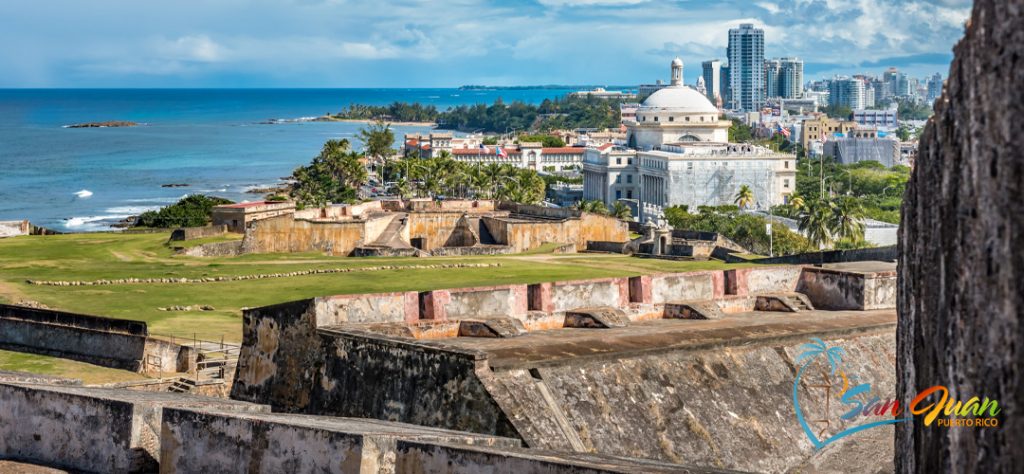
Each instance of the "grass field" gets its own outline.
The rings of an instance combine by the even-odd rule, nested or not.
[[[219,258],[177,257],[166,243],[168,234],[113,234],[105,233],[23,237],[0,239],[0,301],[32,300],[59,310],[146,321],[151,333],[191,338],[194,333],[201,338],[239,341],[241,336],[241,309],[325,295],[410,290],[419,291],[442,288],[635,275],[658,272],[679,271],[730,267],[720,262],[684,262],[633,258],[620,255],[535,253],[520,255],[448,258],[358,258],[330,257],[319,254],[266,254]],[[412,266],[446,263],[499,263],[500,267],[478,268],[379,270],[226,282],[160,284],[132,284],[66,287],[31,285],[26,280],[85,281],[124,278],[195,278],[273,273],[332,268],[361,268],[385,265]],[[213,311],[160,311],[159,307],[212,305]],[[10,370],[11,356],[0,356],[0,370]]]

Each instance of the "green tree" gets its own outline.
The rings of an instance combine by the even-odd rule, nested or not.
[[[857,242],[863,240],[865,231],[864,216],[864,209],[858,201],[853,198],[846,197],[836,199],[832,206],[830,206],[832,213],[830,224],[831,233],[838,239],[845,239],[852,242]]]
[[[755,196],[752,190],[748,185],[745,184],[740,186],[734,198],[734,203],[741,209],[747,208],[755,202]]]
[[[292,175],[293,184],[290,193],[300,207],[312,206],[323,207],[329,202],[351,202],[357,198],[359,187],[366,183],[368,176],[360,154],[351,150],[348,140],[332,140],[325,143],[319,155],[308,165],[297,168]]]
[[[589,213],[605,215],[609,215],[609,210],[603,201],[598,200],[581,200],[573,207],[580,211]]]
[[[751,127],[736,120],[733,120],[728,132],[728,138],[730,142],[737,143],[743,143],[751,141],[753,138],[753,131]]]
[[[624,203],[617,200],[609,211],[609,215],[616,218],[621,220],[632,221],[633,219],[632,209]]]
[[[230,200],[198,194],[193,194],[183,198],[176,203],[154,211],[147,211],[138,216],[134,225],[141,227],[167,228],[182,227],[197,227],[204,226],[210,223],[211,219],[212,208],[217,205],[232,204]]]
[[[540,142],[545,147],[563,147],[567,144],[560,138],[552,135],[542,134],[533,135],[523,134],[518,137],[519,143]]]
[[[805,233],[811,244],[818,248],[830,246],[833,240],[831,231],[833,227],[832,208],[831,202],[824,200],[815,200],[808,204],[804,211],[801,215],[799,221],[799,230]]]
[[[380,120],[379,120],[365,128],[360,129],[358,136],[363,145],[365,155],[373,164],[385,165],[394,153],[393,147],[395,139],[394,132],[391,130],[390,125]]]

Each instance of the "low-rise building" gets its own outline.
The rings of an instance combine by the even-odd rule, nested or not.
[[[225,225],[229,232],[244,233],[248,224],[257,221],[287,214],[294,214],[296,209],[295,203],[288,201],[257,201],[252,202],[215,206],[212,211],[212,222],[214,226]]]
[[[804,120],[801,135],[801,143],[805,150],[813,148],[811,141],[816,141],[820,143],[823,137],[830,137],[837,133],[844,134],[857,128],[856,122],[831,118],[823,115],[816,119],[812,119]]]
[[[458,161],[475,164],[510,164],[518,168],[531,169],[538,171],[561,171],[581,168],[585,148],[579,147],[544,147],[539,143],[526,142],[513,147],[486,146],[474,148],[460,148],[451,150],[452,158]]]
[[[888,109],[864,109],[854,110],[852,116],[853,122],[864,126],[894,129],[899,126],[898,115],[898,111],[895,107]]]
[[[834,159],[838,164],[851,164],[866,161],[876,161],[887,167],[891,167],[899,163],[901,150],[899,141],[873,129],[865,129],[863,130],[854,130],[847,134],[831,138],[824,143],[823,148],[824,156]]]

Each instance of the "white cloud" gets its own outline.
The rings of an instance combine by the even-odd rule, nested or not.
[[[224,54],[223,47],[216,43],[208,35],[191,35],[177,38],[173,40],[157,40],[155,48],[158,55],[171,59],[196,61],[205,62],[216,62],[222,59]]]

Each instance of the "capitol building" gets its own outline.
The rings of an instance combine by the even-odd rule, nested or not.
[[[583,160],[584,200],[602,200],[608,207],[620,200],[635,207],[641,221],[655,220],[662,215],[665,207],[683,205],[695,212],[697,207],[733,204],[736,193],[742,185],[750,186],[756,199],[752,207],[763,209],[784,203],[795,188],[796,159],[794,155],[776,152],[764,147],[728,142],[728,131],[732,123],[720,117],[721,112],[700,92],[683,84],[683,62],[678,57],[671,63],[671,84],[650,95],[637,109],[635,119],[623,122],[627,129],[626,146],[607,144],[586,149]]]

